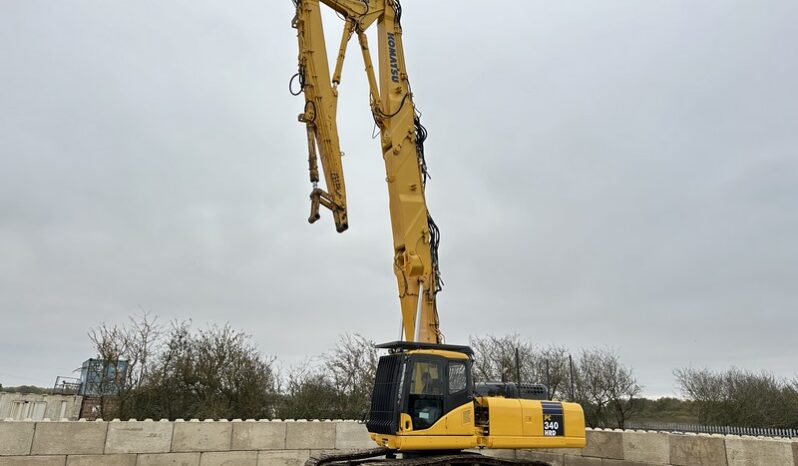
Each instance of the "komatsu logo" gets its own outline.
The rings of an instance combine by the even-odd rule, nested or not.
[[[397,54],[396,47],[396,43],[394,33],[387,33],[388,42],[389,54],[391,70],[391,80],[395,83],[399,83],[399,67]]]

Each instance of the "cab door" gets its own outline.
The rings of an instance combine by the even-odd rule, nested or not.
[[[473,383],[471,377],[470,360],[447,360],[447,393],[445,399],[445,406],[447,429],[447,435],[474,435],[474,427]]]

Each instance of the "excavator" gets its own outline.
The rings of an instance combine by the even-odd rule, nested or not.
[[[404,57],[401,4],[399,0],[292,0],[297,11],[291,25],[298,31],[299,67],[288,86],[294,95],[304,94],[304,109],[297,119],[306,126],[310,180],[312,184],[309,223],[319,221],[321,206],[331,211],[336,230],[341,233],[349,228],[345,182],[337,123],[337,99],[347,47],[354,36],[358,39],[369,87],[369,104],[379,136],[385,166],[393,244],[393,269],[397,280],[401,311],[401,340],[376,346],[388,352],[379,359],[366,426],[375,445],[372,449],[324,454],[310,458],[306,466],[353,465],[406,466],[544,464],[492,457],[472,452],[486,449],[581,448],[585,446],[585,423],[582,408],[575,403],[548,400],[547,391],[534,384],[476,383],[472,374],[473,352],[468,346],[445,344],[439,325],[436,297],[442,286],[438,257],[440,233],[427,208],[425,193],[428,176],[424,145],[427,134],[416,109]],[[332,74],[322,25],[322,7],[331,8],[345,23]],[[376,25],[378,60],[375,68],[366,31]],[[320,172],[324,177],[324,187],[320,186]]]

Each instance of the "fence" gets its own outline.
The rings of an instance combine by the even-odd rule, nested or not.
[[[729,426],[714,426],[689,424],[645,422],[641,423],[631,422],[627,422],[625,427],[628,429],[661,431],[672,432],[679,432],[702,433],[732,435],[741,435],[761,437],[769,437],[798,438],[798,429],[769,428]]]

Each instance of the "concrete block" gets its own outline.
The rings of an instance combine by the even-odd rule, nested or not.
[[[564,466],[564,455],[560,454],[544,452],[536,450],[526,450],[520,449],[516,451],[516,459],[523,460],[540,461],[548,464],[551,466]]]
[[[228,452],[216,452],[202,453],[200,461],[200,466],[257,466],[258,456],[258,451],[230,451]]]
[[[603,458],[612,459],[624,459],[623,444],[623,433],[614,431],[586,431],[586,447],[581,451],[582,456]]]
[[[478,450],[477,452],[485,456],[497,458],[508,459],[516,459],[516,450],[512,449],[484,449],[482,450]]]
[[[171,451],[176,452],[213,451],[229,451],[231,446],[232,428],[232,424],[228,422],[184,422],[180,423],[175,423]]]
[[[623,458],[628,461],[667,464],[670,460],[670,452],[669,435],[666,433],[622,432],[623,448]]]
[[[280,422],[235,422],[231,424],[232,426],[232,450],[281,450],[286,448],[286,423]]]
[[[550,448],[548,449],[534,449],[534,451],[537,451],[554,454],[558,454],[572,456],[583,456],[583,448]]]
[[[0,422],[0,455],[27,455],[30,453],[34,435],[35,427],[35,423],[31,422]]]
[[[138,459],[137,466],[199,466],[200,462],[200,453],[163,453],[159,454],[144,454],[138,455]]]
[[[110,422],[108,426],[108,432],[105,447],[105,453],[165,453],[170,451],[173,429],[173,423],[167,422]]]
[[[135,454],[113,454],[111,455],[69,455],[67,458],[66,466],[136,466],[137,458]]]
[[[32,455],[71,454],[80,455],[103,454],[108,423],[104,422],[37,422],[31,453]]]
[[[653,466],[661,464],[668,464],[666,463],[657,463],[641,462],[624,460],[602,459],[602,466]]]
[[[740,466],[760,464],[771,466],[794,466],[792,446],[790,441],[732,437],[725,438],[726,458],[729,466]]]
[[[350,422],[338,422],[333,424],[335,425],[335,449],[358,449],[375,448],[377,445],[370,437],[365,424]]]
[[[258,455],[258,466],[303,466],[305,462],[310,456],[310,450],[288,450],[270,451],[266,451],[260,451]]]
[[[707,465],[718,466],[726,466],[726,454],[724,438],[718,437],[671,434],[669,439],[670,447],[670,464],[677,466],[703,466]]]
[[[62,456],[39,456],[35,457],[31,456],[0,456],[0,466],[65,466],[66,456],[60,455]]]
[[[602,466],[602,459],[600,458],[587,457],[573,456],[564,455],[564,466]]]
[[[331,422],[290,422],[286,424],[286,449],[290,450],[311,449],[331,449],[335,448],[336,424]]]

